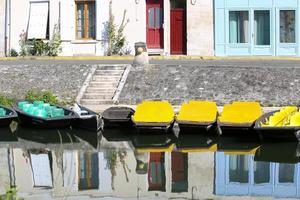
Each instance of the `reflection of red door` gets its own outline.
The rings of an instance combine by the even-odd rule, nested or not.
[[[171,54],[186,54],[186,14],[185,9],[181,8],[173,8],[175,9],[171,9],[171,14],[170,18],[171,22]]]
[[[146,16],[147,40],[147,44],[148,48],[163,48],[163,0],[146,0],[147,5],[146,6]]]
[[[149,191],[157,190],[158,191],[165,191],[165,171],[164,166],[165,160],[164,153],[152,153],[151,151],[150,156],[149,169],[148,173],[148,177]]]
[[[188,162],[188,158],[186,153],[176,152],[172,152],[171,157],[172,181],[172,192],[187,192],[188,190]]]

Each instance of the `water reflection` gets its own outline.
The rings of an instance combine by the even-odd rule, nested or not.
[[[105,130],[102,138],[100,133],[85,132],[81,130],[56,130],[46,131],[17,127],[15,131],[1,130],[1,137],[12,139],[6,140],[0,138],[0,167],[0,192],[4,193],[6,188],[10,186],[16,186],[19,193],[24,197],[30,199],[34,196],[40,199],[68,197],[89,199],[108,196],[126,198],[180,198],[195,199],[199,198],[214,199],[218,196],[232,196],[239,195],[239,199],[249,196],[299,197],[300,191],[299,145],[295,143],[261,143],[251,138],[240,138],[230,135],[219,138],[209,135],[204,135],[181,132],[177,136],[173,133],[151,133],[147,132],[137,133],[133,130],[120,131],[115,129]]]

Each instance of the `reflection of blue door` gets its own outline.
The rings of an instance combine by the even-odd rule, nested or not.
[[[79,155],[79,190],[96,189],[98,189],[99,183],[99,167],[98,154],[96,153],[86,153],[80,152]]]
[[[265,162],[255,162],[253,155],[226,155],[222,152],[218,152],[216,155],[216,167],[215,190],[216,195],[230,195],[263,196],[286,197],[300,197],[300,164],[284,164]]]

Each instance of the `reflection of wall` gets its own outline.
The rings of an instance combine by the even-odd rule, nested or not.
[[[10,186],[11,183],[10,182],[9,165],[9,161],[8,157],[9,157],[8,151],[10,150],[6,149],[0,149],[0,164],[1,168],[0,173],[0,194],[1,194],[5,193],[6,189]]]

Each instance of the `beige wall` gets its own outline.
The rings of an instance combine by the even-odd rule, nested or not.
[[[191,1],[187,1],[187,54],[189,55],[214,56],[214,38],[213,21],[214,23],[213,16],[213,0],[197,0],[194,6],[191,3]]]
[[[5,0],[0,0],[0,57],[4,56],[5,54]]]

